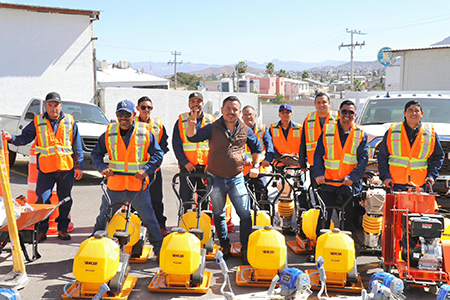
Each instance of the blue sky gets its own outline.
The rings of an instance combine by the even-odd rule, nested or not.
[[[351,60],[348,48],[337,49],[341,43],[350,44],[350,35],[345,30],[360,30],[368,35],[355,36],[354,40],[360,42],[365,41],[366,46],[355,49],[354,58],[358,61],[375,61],[377,53],[382,47],[403,48],[425,47],[442,40],[450,35],[450,0],[425,1],[421,0],[361,1],[348,0],[276,1],[231,0],[227,1],[163,0],[134,1],[100,0],[89,1],[45,0],[4,1],[10,3],[101,11],[100,20],[94,23],[94,34],[99,38],[96,42],[97,56],[99,60],[107,59],[111,62],[126,60],[133,62],[147,61],[158,62],[166,62],[173,59],[172,51],[181,52],[178,61],[224,65],[235,64],[242,59],[262,63],[277,59],[285,61],[319,62],[327,60]]]

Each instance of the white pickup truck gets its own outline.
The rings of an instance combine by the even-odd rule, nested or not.
[[[369,164],[367,170],[373,171],[377,171],[378,167],[376,158],[382,138],[392,123],[404,121],[404,117],[403,113],[405,104],[411,100],[418,100],[421,104],[424,114],[421,122],[433,124],[436,132],[438,135],[445,155],[443,165],[439,172],[440,176],[437,179],[436,183],[432,188],[441,196],[437,198],[438,203],[445,209],[450,209],[450,195],[448,195],[450,181],[450,96],[438,94],[395,94],[389,95],[389,93],[384,96],[375,96],[369,97],[359,112],[357,117],[356,122],[362,126],[364,130],[368,135],[369,151]]]
[[[89,165],[91,161],[91,152],[97,143],[100,135],[104,133],[109,122],[105,115],[96,105],[88,103],[71,100],[62,101],[63,105],[62,109],[64,113],[72,114],[77,123],[82,142],[82,146],[84,153],[85,166]],[[43,103],[44,99],[32,98],[26,107],[21,116],[4,115],[0,115],[0,129],[15,135],[20,135],[23,128],[33,121],[35,115],[43,113],[45,110]],[[10,162],[11,167],[14,164],[17,152],[28,156],[32,143],[24,146],[15,146],[8,143]]]

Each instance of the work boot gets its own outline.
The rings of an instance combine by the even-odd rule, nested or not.
[[[38,243],[39,243],[43,241],[47,240],[47,236],[46,233],[39,233],[37,239]]]
[[[230,256],[231,258],[231,246],[225,246],[227,247],[222,247],[221,250],[223,254],[223,259],[225,259],[225,260],[229,258]]]
[[[161,230],[161,235],[164,237],[170,234],[167,230],[167,229],[162,227]]]
[[[59,230],[58,233],[58,238],[62,240],[71,240],[71,237],[67,230]]]

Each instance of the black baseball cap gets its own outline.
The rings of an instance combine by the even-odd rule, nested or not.
[[[203,102],[203,95],[199,92],[194,92],[189,95],[189,100],[192,99],[197,98],[202,100]]]
[[[52,101],[60,103],[62,103],[61,98],[59,94],[55,92],[51,92],[47,94],[45,99],[44,103],[52,102]]]

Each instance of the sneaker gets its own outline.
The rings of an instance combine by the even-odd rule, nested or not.
[[[37,240],[38,242],[39,243],[43,241],[47,240],[47,236],[46,233],[39,233],[38,236]]]
[[[62,240],[71,240],[71,237],[67,230],[59,230],[58,233],[58,238]]]

